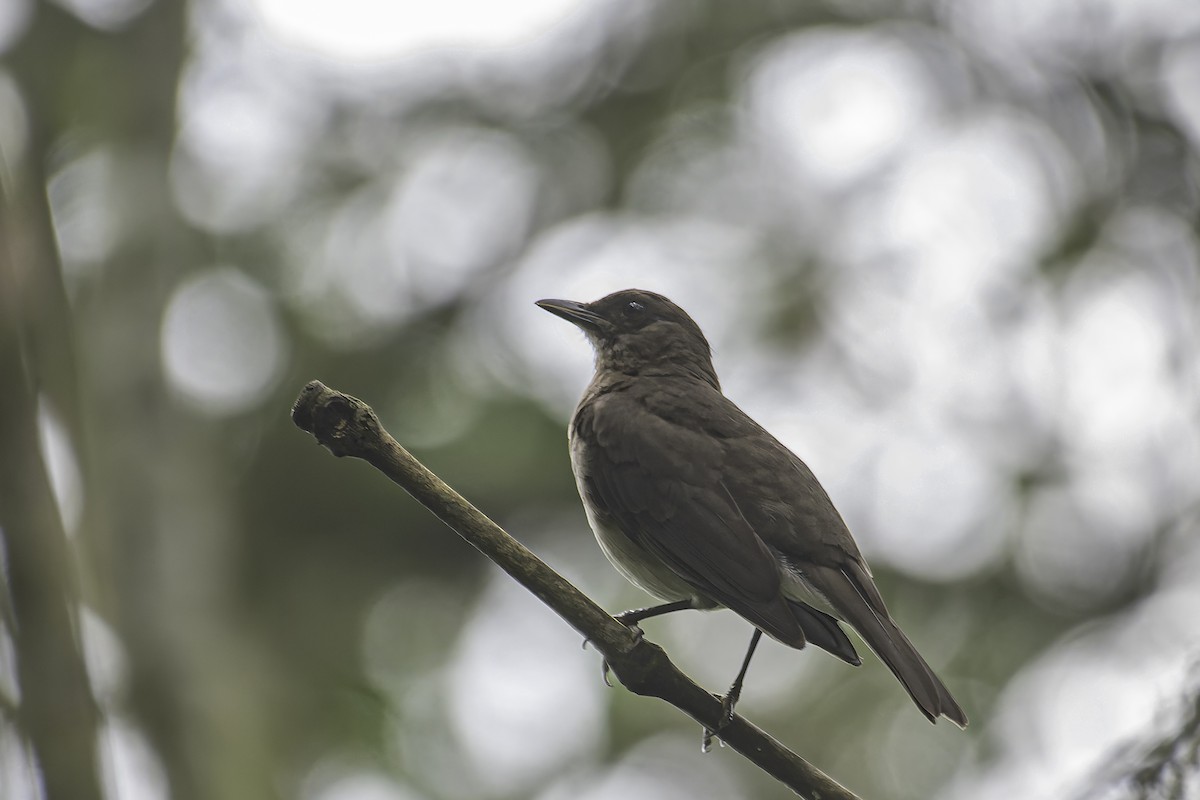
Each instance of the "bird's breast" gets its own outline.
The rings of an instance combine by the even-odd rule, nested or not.
[[[712,601],[697,594],[696,589],[682,579],[656,556],[637,543],[634,532],[623,530],[617,516],[606,507],[604,498],[597,496],[592,478],[594,471],[607,467],[588,444],[585,437],[577,434],[574,419],[569,429],[571,465],[589,524],[605,556],[628,581],[654,596],[667,602],[694,597],[698,602],[697,607],[713,606]]]

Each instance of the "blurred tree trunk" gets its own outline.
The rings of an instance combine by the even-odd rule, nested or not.
[[[68,611],[79,607],[72,576],[82,579],[82,596],[115,626],[129,655],[128,708],[163,762],[173,799],[272,795],[269,771],[260,755],[262,732],[237,693],[256,690],[237,646],[212,634],[234,626],[221,617],[222,582],[212,576],[213,551],[225,541],[209,518],[180,521],[178,509],[201,506],[218,519],[226,514],[235,486],[213,459],[214,437],[199,438],[195,418],[179,412],[163,379],[158,338],[163,310],[178,280],[204,258],[196,236],[174,207],[167,179],[176,132],[176,93],[185,58],[187,4],[181,0],[160,0],[118,31],[96,31],[51,3],[38,4],[33,24],[7,59],[26,102],[30,141],[19,167],[25,191],[8,205],[37,248],[26,248],[7,265],[31,279],[24,295],[0,288],[22,311],[32,335],[18,340],[5,331],[3,375],[23,366],[62,417],[79,454],[86,492],[82,530],[75,541],[77,562],[69,554],[37,454],[34,392],[5,398],[4,465],[9,487],[29,505],[20,526],[3,519],[8,537],[29,533],[26,550],[12,545],[14,591],[22,618],[36,612],[44,617],[20,628],[42,638],[18,641],[21,665],[42,682],[25,688],[31,717],[25,727],[35,744],[51,800],[99,797],[92,766],[97,715],[81,667]],[[115,160],[115,184],[104,188],[120,233],[114,251],[77,285],[68,305],[54,243],[45,187],[56,169],[95,148]],[[40,708],[33,703],[38,696],[56,697],[56,705]],[[79,331],[77,360],[71,346],[73,329]],[[23,510],[4,501],[6,516]]]
[[[60,350],[69,339],[65,305],[50,236],[43,183],[23,173],[11,174],[0,207],[0,430],[0,535],[8,568],[2,573],[12,602],[10,624],[14,635],[20,696],[17,719],[36,757],[46,796],[52,800],[89,800],[101,797],[96,770],[97,709],[89,687],[78,635],[79,594],[75,558],[63,527],[49,482],[38,439],[38,406],[44,384],[42,356],[51,351],[69,362],[69,349]]]

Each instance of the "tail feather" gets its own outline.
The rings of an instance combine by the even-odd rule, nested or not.
[[[861,665],[861,661],[850,640],[838,624],[837,619],[803,602],[787,599],[788,605],[802,628],[808,642],[834,655],[849,664],[856,666]]]
[[[806,572],[807,576],[828,599],[838,613],[857,630],[869,647],[893,673],[925,716],[933,722],[940,716],[944,716],[962,728],[968,724],[967,716],[945,686],[883,607],[877,591],[866,572],[851,565],[848,569],[818,567]]]
[[[862,627],[857,627],[870,647],[893,673],[908,692],[918,707],[932,723],[940,716],[944,716],[961,728],[965,728],[968,722],[967,716],[942,682],[897,625],[891,619],[877,617],[876,635],[868,635]]]

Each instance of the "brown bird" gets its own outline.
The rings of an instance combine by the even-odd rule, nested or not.
[[[943,715],[963,728],[967,715],[891,617],[847,526],[808,466],[722,394],[706,337],[689,315],[664,296],[640,290],[624,290],[590,303],[551,299],[537,301],[538,306],[573,323],[583,331],[595,350],[595,374],[569,422],[571,464],[590,524],[606,556],[628,580],[666,603],[617,616],[625,625],[677,610],[728,607],[756,627],[739,673],[723,702],[729,719],[762,632],[795,649],[811,643],[855,667],[861,662],[839,621],[848,622],[902,684],[923,714],[932,721]]]

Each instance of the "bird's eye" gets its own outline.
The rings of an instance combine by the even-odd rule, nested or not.
[[[644,310],[643,305],[636,301],[630,301],[626,307],[626,313],[632,316],[638,314]]]

